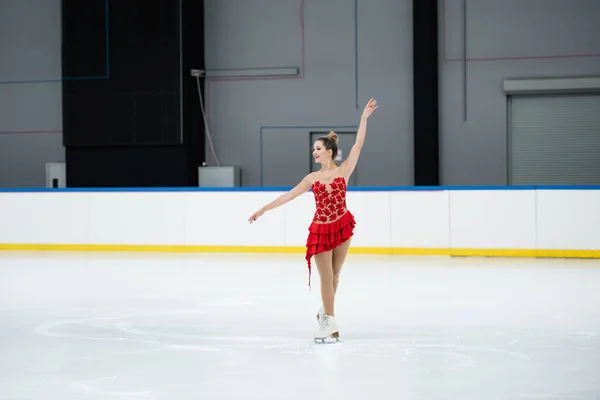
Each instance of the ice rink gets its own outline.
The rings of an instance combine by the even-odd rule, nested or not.
[[[350,255],[342,273],[336,309],[342,343],[315,345],[311,336],[318,327],[315,315],[320,304],[319,277],[315,266],[310,291],[304,255],[104,253],[0,252],[0,399],[70,400],[75,399],[286,399],[335,400],[372,399],[418,400],[600,399],[600,260],[558,260],[381,256]]]

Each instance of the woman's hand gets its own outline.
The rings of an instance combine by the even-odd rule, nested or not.
[[[368,103],[364,109],[362,116],[364,119],[368,118],[375,109],[378,108],[377,102],[375,99],[371,98]]]
[[[261,208],[253,214],[252,215],[248,220],[250,224],[264,214],[265,211],[264,208]]]
[[[311,181],[309,178],[310,174],[303,178],[303,180],[299,183],[292,189],[286,193],[280,196],[270,203],[266,205],[257,211],[247,220],[251,223],[257,219],[261,216],[267,211],[274,209],[283,205],[294,199],[303,193],[309,190],[311,186]]]

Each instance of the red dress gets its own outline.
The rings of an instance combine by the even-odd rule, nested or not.
[[[355,220],[353,214],[346,208],[346,180],[342,177],[337,177],[329,184],[324,184],[318,181],[314,182],[311,187],[314,195],[316,206],[316,211],[310,226],[306,245],[307,249],[306,254],[306,260],[308,264],[309,276],[309,288],[310,286],[311,264],[310,259],[315,254],[333,249],[346,241],[353,236],[353,230],[355,226]]]

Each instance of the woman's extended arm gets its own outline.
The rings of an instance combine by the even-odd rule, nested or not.
[[[371,98],[365,108],[361,117],[361,119],[355,142],[349,153],[347,158],[340,166],[346,179],[348,179],[355,169],[365,139],[367,126],[367,121],[372,112],[377,108],[378,108],[376,100]]]
[[[270,203],[263,207],[257,211],[247,220],[251,223],[261,216],[265,212],[281,206],[294,199],[300,195],[306,192],[310,189],[311,185],[309,178],[310,175],[308,175],[303,178],[303,180],[299,183],[292,189],[286,193],[280,196]]]

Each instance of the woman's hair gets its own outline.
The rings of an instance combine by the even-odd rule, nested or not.
[[[336,133],[332,131],[331,130],[327,136],[324,136],[320,137],[316,140],[323,141],[324,145],[327,150],[332,150],[332,160],[336,158],[338,152],[338,148],[337,144],[338,140],[338,137]]]

